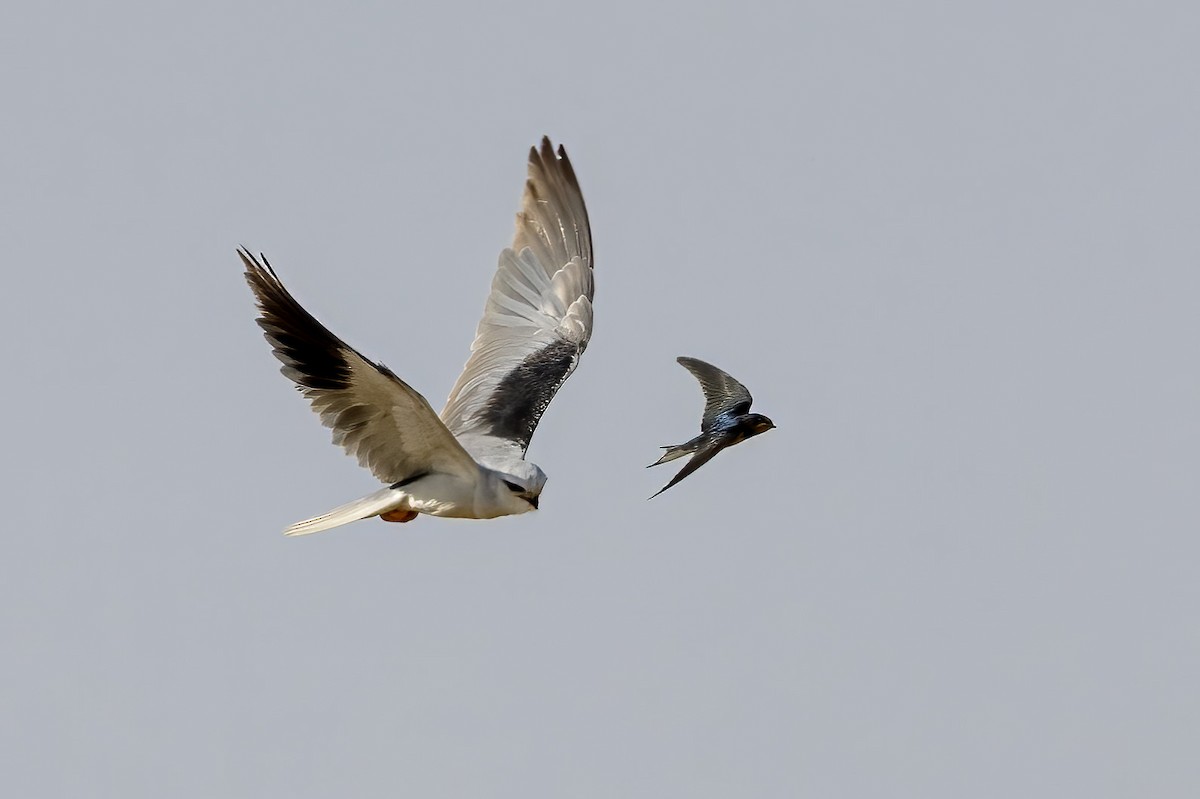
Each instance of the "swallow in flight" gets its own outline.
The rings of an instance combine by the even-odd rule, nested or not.
[[[651,467],[691,454],[691,459],[665,486],[653,495],[651,499],[684,479],[710,460],[720,451],[776,427],[765,415],[749,412],[753,399],[745,386],[721,369],[695,358],[680,357],[676,360],[699,380],[705,399],[700,435],[683,444],[663,446],[666,451]]]

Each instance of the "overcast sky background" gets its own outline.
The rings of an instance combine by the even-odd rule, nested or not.
[[[0,261],[7,277],[0,303],[6,357],[5,542],[0,568],[0,776],[6,795],[26,797],[1019,797],[1197,796],[1200,791],[1200,539],[1200,13],[1194,3],[673,3],[191,4],[5,4],[0,11]],[[510,240],[529,147],[546,132],[569,149],[588,202],[596,245],[596,330],[584,361],[545,415],[529,454],[550,476],[538,513],[483,523],[423,518],[404,526],[371,521],[301,540],[282,538],[282,527],[375,489],[281,376],[256,326],[235,246],[264,251],[297,297],[344,339],[391,367],[439,408],[466,358],[499,251]],[[677,354],[706,358],[743,380],[779,429],[729,451],[651,503],[674,466],[647,471],[660,446],[693,436],[703,403]]]

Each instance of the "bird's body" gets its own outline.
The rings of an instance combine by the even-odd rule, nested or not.
[[[287,535],[300,535],[322,531],[364,518],[377,515],[386,521],[399,522],[411,521],[421,514],[451,518],[487,519],[527,512],[536,508],[538,494],[530,492],[515,492],[505,485],[505,476],[479,465],[477,475],[470,479],[439,473],[427,475],[405,484],[389,486],[319,516],[295,524],[284,530]]]
[[[714,457],[720,451],[773,428],[773,422],[764,415],[749,412],[753,400],[745,386],[717,367],[694,358],[681,357],[676,360],[697,378],[705,396],[706,404],[701,423],[701,433],[684,444],[666,446],[664,454],[651,467],[689,455],[693,455],[686,465],[661,489],[650,498],[662,493],[694,472]]]
[[[292,297],[266,261],[239,250],[260,311],[259,322],[286,375],[309,400],[338,443],[387,486],[315,518],[292,525],[285,532],[290,535],[313,533],[372,516],[403,523],[421,514],[457,518],[487,519],[535,510],[547,475],[524,457],[535,428],[554,394],[575,368],[591,337],[593,292],[591,235],[581,192],[566,153],[543,138],[541,149],[531,148],[529,173],[512,247],[503,250],[469,359],[440,416],[422,396],[382,364],[372,363],[325,328]]]

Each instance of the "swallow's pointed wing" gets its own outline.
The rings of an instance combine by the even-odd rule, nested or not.
[[[712,429],[717,419],[723,416],[738,416],[748,412],[752,403],[752,396],[745,386],[724,371],[699,359],[683,356],[676,360],[697,378],[700,383],[706,402],[701,424],[702,433]]]
[[[695,453],[679,472],[662,488],[649,498],[652,499],[673,486],[697,470],[711,459],[720,451],[728,446],[728,439],[726,435],[719,435],[708,439]]]
[[[440,415],[445,424],[477,459],[494,463],[510,457],[522,458],[544,410],[578,363],[592,333],[593,257],[588,217],[576,176],[562,146],[556,152],[546,137],[539,148],[531,148],[528,176],[512,246],[501,253],[498,267],[469,358]]]

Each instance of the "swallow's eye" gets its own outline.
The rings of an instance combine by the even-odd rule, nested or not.
[[[508,488],[515,493],[522,493],[525,489],[521,486],[509,481],[503,481]]]

